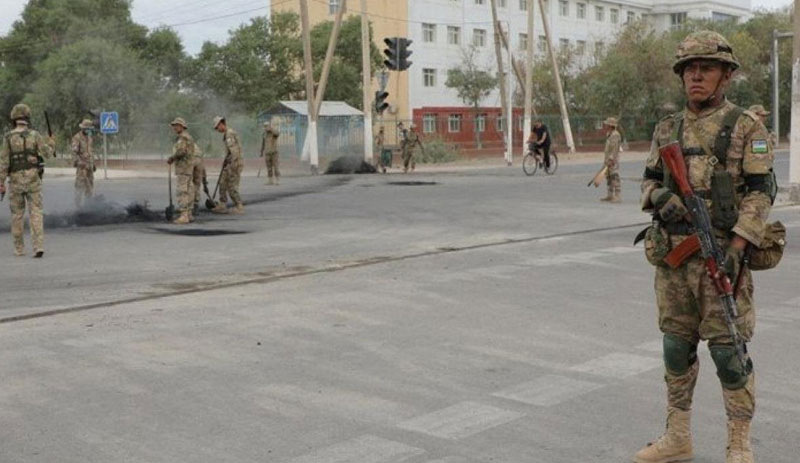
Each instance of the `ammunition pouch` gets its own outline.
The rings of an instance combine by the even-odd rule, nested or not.
[[[651,227],[646,230],[644,241],[645,255],[647,260],[651,265],[665,267],[668,265],[663,261],[671,250],[671,244],[669,235],[660,222],[655,221]]]
[[[43,160],[39,161],[41,158],[33,147],[28,146],[28,138],[29,132],[26,130],[18,134],[23,139],[23,149],[20,151],[16,151],[12,146],[10,138],[13,136],[18,135],[16,133],[7,135],[5,141],[9,151],[9,173],[27,170],[39,167]],[[38,159],[33,163],[32,158]]]
[[[736,192],[731,174],[725,170],[717,169],[712,174],[711,190],[712,202],[712,223],[715,228],[727,231],[731,230],[737,223],[739,216]]]
[[[750,269],[755,271],[768,270],[776,267],[782,259],[786,242],[786,228],[781,222],[777,221],[772,223],[767,224],[765,235],[759,247],[753,247],[749,252],[748,265]]]

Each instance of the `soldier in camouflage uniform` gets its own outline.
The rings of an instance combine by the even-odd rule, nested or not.
[[[752,105],[749,110],[758,116],[763,125],[767,126],[767,117],[772,113],[766,110],[763,105]],[[770,138],[769,138],[774,149],[778,146],[778,140],[777,135],[775,131],[769,132]]]
[[[203,189],[207,189],[207,175],[204,164],[203,157],[203,152],[195,141],[194,148],[194,160],[192,180],[194,192],[193,216],[199,212]]]
[[[34,257],[41,258],[44,253],[44,241],[42,179],[39,174],[39,161],[53,156],[55,149],[55,140],[51,137],[46,140],[37,131],[30,129],[30,107],[21,103],[12,108],[10,118],[15,127],[4,135],[2,148],[0,148],[0,195],[6,195],[5,179],[9,177],[10,196],[9,201],[12,216],[11,229],[16,256],[24,255],[24,216],[26,205],[29,209],[29,222],[33,243]]]
[[[416,129],[416,125],[412,123],[410,125],[405,138],[402,144],[402,155],[404,166],[404,173],[407,173],[409,169],[413,172],[415,168],[416,161],[415,156],[415,152],[417,145],[422,149],[422,144]]]
[[[280,134],[279,131],[272,127],[270,121],[264,123],[264,132],[262,140],[261,152],[260,156],[265,158],[268,181],[264,184],[279,184],[280,175],[279,166],[279,159],[277,143]]]
[[[79,125],[80,131],[73,136],[71,146],[73,158],[73,165],[76,169],[75,186],[75,203],[76,209],[80,209],[84,199],[88,199],[93,196],[94,178],[94,174],[96,167],[92,146],[93,124],[91,120],[85,119]]]
[[[173,154],[168,158],[167,163],[175,165],[175,172],[177,180],[176,187],[176,193],[180,216],[172,223],[179,224],[187,224],[193,221],[192,211],[195,197],[193,179],[195,164],[195,143],[187,129],[188,127],[184,119],[178,117],[169,124],[177,135],[173,148]]]
[[[608,190],[607,196],[600,200],[615,203],[621,202],[621,181],[619,173],[619,156],[622,138],[617,128],[618,124],[617,118],[609,117],[603,123],[607,138],[604,153],[604,164],[608,169],[606,177]]]
[[[220,201],[212,211],[219,213],[227,213],[227,198],[230,197],[234,204],[230,212],[241,215],[244,211],[243,203],[239,193],[239,188],[243,166],[242,148],[239,136],[237,132],[227,126],[226,121],[223,117],[218,116],[214,120],[213,125],[215,130],[223,134],[223,141],[225,145],[227,162],[220,183]]]
[[[764,237],[766,221],[770,211],[773,155],[766,128],[752,112],[743,110],[727,100],[723,94],[739,64],[727,40],[716,32],[700,31],[688,35],[679,46],[673,71],[681,78],[688,102],[685,109],[660,121],[654,132],[653,147],[645,168],[641,202],[644,211],[653,211],[658,227],[650,230],[645,246],[650,253],[661,243],[674,248],[692,232],[685,221],[687,210],[659,156],[658,148],[677,139],[684,153],[689,183],[698,195],[706,198],[720,245],[727,250],[726,271],[733,281],[742,272],[742,282],[736,295],[739,313],[735,323],[744,341],[750,341],[754,331],[753,283],[749,268],[740,268],[746,245],[758,246]],[[751,367],[743,368],[737,360],[733,342],[724,319],[723,308],[700,255],[696,252],[673,270],[659,259],[648,259],[656,265],[655,285],[660,329],[664,333],[663,340],[668,409],[666,431],[659,439],[640,450],[633,459],[638,463],[661,463],[690,460],[693,456],[690,420],[693,393],[699,370],[697,343],[706,339],[721,383],[728,425],[727,463],[752,463],[754,459],[749,435],[755,404],[754,374]]]

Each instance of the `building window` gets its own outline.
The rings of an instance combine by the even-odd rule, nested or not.
[[[687,12],[682,12],[678,13],[673,13],[670,15],[671,23],[671,28],[679,28],[682,24],[686,22],[687,16]]]
[[[486,30],[482,29],[473,29],[473,45],[477,47],[486,47]]]
[[[627,21],[625,21],[629,24],[634,22],[636,17],[635,16],[635,12],[629,11],[627,13]]]
[[[581,19],[585,19],[586,17],[586,4],[584,3],[577,3],[576,12],[577,18]]]
[[[337,13],[338,13],[341,1],[339,0],[329,0],[329,14],[333,15]]]
[[[546,36],[540,35],[539,37],[538,44],[538,48],[539,52],[545,53],[547,50],[547,41]]]
[[[505,120],[503,116],[497,116],[495,120],[496,131],[501,132],[503,132],[505,124],[504,123]]]
[[[603,55],[605,51],[605,46],[604,42],[600,41],[599,41],[595,43],[595,54],[599,56]]]
[[[575,51],[576,55],[582,56],[585,55],[586,47],[586,41],[582,40],[578,40],[576,43],[576,49]]]
[[[448,118],[448,131],[452,133],[459,132],[461,131],[461,127],[462,115],[458,114],[451,114]]]
[[[507,0],[499,0],[498,2],[498,6],[502,8],[503,8],[507,7]]]
[[[727,21],[738,22],[738,17],[733,15],[712,11],[712,20],[715,21],[720,21],[722,22]]]
[[[434,87],[436,83],[436,70],[429,68],[423,68],[423,87]]]
[[[423,133],[434,133],[436,130],[436,114],[424,114],[423,117]]]
[[[528,38],[527,34],[523,33],[519,33],[519,49],[522,50],[527,50],[528,44]]]
[[[447,31],[448,29],[448,44],[455,45],[460,45],[460,27],[454,26],[448,26]]]
[[[568,50],[570,44],[569,39],[564,38],[560,38],[562,39],[559,39],[559,43],[560,51],[564,52]]]
[[[600,6],[595,6],[595,16],[596,20],[601,22],[604,21],[604,14],[605,12],[604,7]]]
[[[559,3],[559,11],[561,16],[569,16],[569,4],[567,0],[560,0]]]
[[[481,5],[485,4],[485,0],[474,0],[474,3],[477,5]]]
[[[525,11],[527,11],[527,0],[519,0],[519,6],[520,10]]]
[[[431,43],[435,42],[436,38],[436,24],[424,23],[422,25],[423,38],[423,42],[427,42]]]
[[[476,131],[479,132],[485,132],[486,124],[486,114],[480,114],[478,115],[477,115],[475,120],[476,124]]]
[[[612,9],[614,8],[610,9],[610,19],[611,23],[616,24],[619,22],[619,10],[617,9]]]

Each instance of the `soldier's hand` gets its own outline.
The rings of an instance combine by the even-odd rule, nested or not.
[[[688,210],[679,196],[673,193],[666,188],[660,188],[651,193],[651,200],[657,213],[664,222],[676,222],[682,220],[688,214]]]
[[[0,194],[5,194],[6,192],[6,188],[4,183],[0,183]]]
[[[169,157],[166,162],[169,164],[173,164],[174,160],[174,158],[173,157]]]
[[[93,173],[97,171],[97,169],[96,165],[93,165],[92,168]]]

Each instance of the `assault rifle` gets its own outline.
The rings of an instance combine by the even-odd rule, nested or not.
[[[746,350],[743,340],[734,322],[738,314],[732,283],[730,278],[723,269],[726,257],[725,253],[721,248],[715,238],[709,212],[703,198],[696,195],[689,184],[686,166],[679,142],[673,142],[659,148],[660,157],[674,180],[677,184],[684,202],[689,211],[688,218],[700,243],[700,253],[704,260],[707,272],[713,282],[723,308],[723,315],[736,352],[736,356],[742,367],[742,371],[750,373],[751,367],[745,356]]]
[[[45,161],[43,157],[37,155],[38,165],[38,174],[41,180],[44,174],[45,168]],[[49,118],[48,112],[45,110],[44,115],[48,133],[48,137],[52,138],[53,135]],[[54,155],[55,157],[55,152]]]

